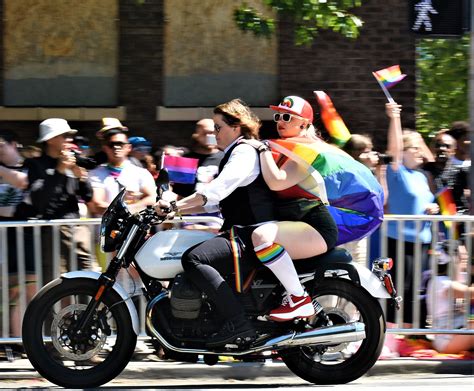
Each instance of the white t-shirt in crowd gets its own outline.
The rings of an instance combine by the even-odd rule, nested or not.
[[[106,202],[111,202],[119,192],[122,186],[125,187],[127,191],[135,193],[140,193],[144,187],[153,188],[156,186],[155,185],[153,177],[149,171],[133,164],[128,160],[124,162],[122,170],[117,178],[113,177],[109,168],[105,165],[100,166],[90,172],[89,176],[92,187],[105,189],[106,197]]]

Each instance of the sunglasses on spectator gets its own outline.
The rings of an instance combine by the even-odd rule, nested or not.
[[[444,148],[448,149],[452,147],[452,145],[444,143],[436,143],[435,146],[437,148]]]
[[[281,120],[284,122],[290,122],[294,116],[296,118],[301,118],[298,116],[287,113],[275,113],[273,116],[273,118],[275,122],[279,122]]]
[[[110,148],[114,149],[115,147],[122,148],[126,145],[128,145],[128,143],[127,142],[123,142],[117,141],[118,142],[110,141],[112,142],[108,142],[107,144]]]

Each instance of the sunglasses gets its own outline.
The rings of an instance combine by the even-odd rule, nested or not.
[[[279,122],[281,120],[284,122],[289,122],[291,121],[293,117],[300,118],[298,116],[287,113],[275,113],[273,116],[273,118],[275,122]]]
[[[214,124],[214,129],[216,134],[218,134],[221,130],[223,126],[223,125]]]
[[[437,148],[444,148],[448,149],[452,147],[452,145],[444,143],[436,143],[435,146]]]
[[[116,146],[118,148],[122,148],[129,144],[126,142],[116,142],[112,141],[107,143],[108,147],[112,148],[113,150]]]

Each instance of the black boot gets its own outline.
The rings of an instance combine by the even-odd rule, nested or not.
[[[226,321],[222,327],[218,332],[211,335],[206,342],[206,346],[213,347],[225,346],[227,344],[247,344],[253,342],[256,338],[256,331],[248,320],[242,315]]]

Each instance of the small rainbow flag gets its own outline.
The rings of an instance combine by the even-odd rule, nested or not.
[[[331,138],[333,143],[340,147],[341,147],[350,139],[351,135],[349,131],[344,122],[336,110],[330,98],[325,92],[321,91],[312,91],[316,96],[318,103],[320,107],[320,112],[321,118]]]
[[[175,183],[190,184],[195,184],[197,169],[199,161],[198,159],[182,157],[178,156],[173,156],[165,155],[163,162],[163,168],[166,168],[168,172],[170,181]]]
[[[401,73],[399,65],[393,65],[393,66],[380,70],[373,72],[373,73],[377,80],[383,84],[386,89],[390,88],[402,80],[407,76]]]
[[[453,197],[452,190],[447,187],[445,187],[436,194],[435,196],[438,202],[440,209],[441,215],[455,215],[457,212],[456,205]],[[451,226],[451,221],[445,221],[444,224],[448,230]]]

